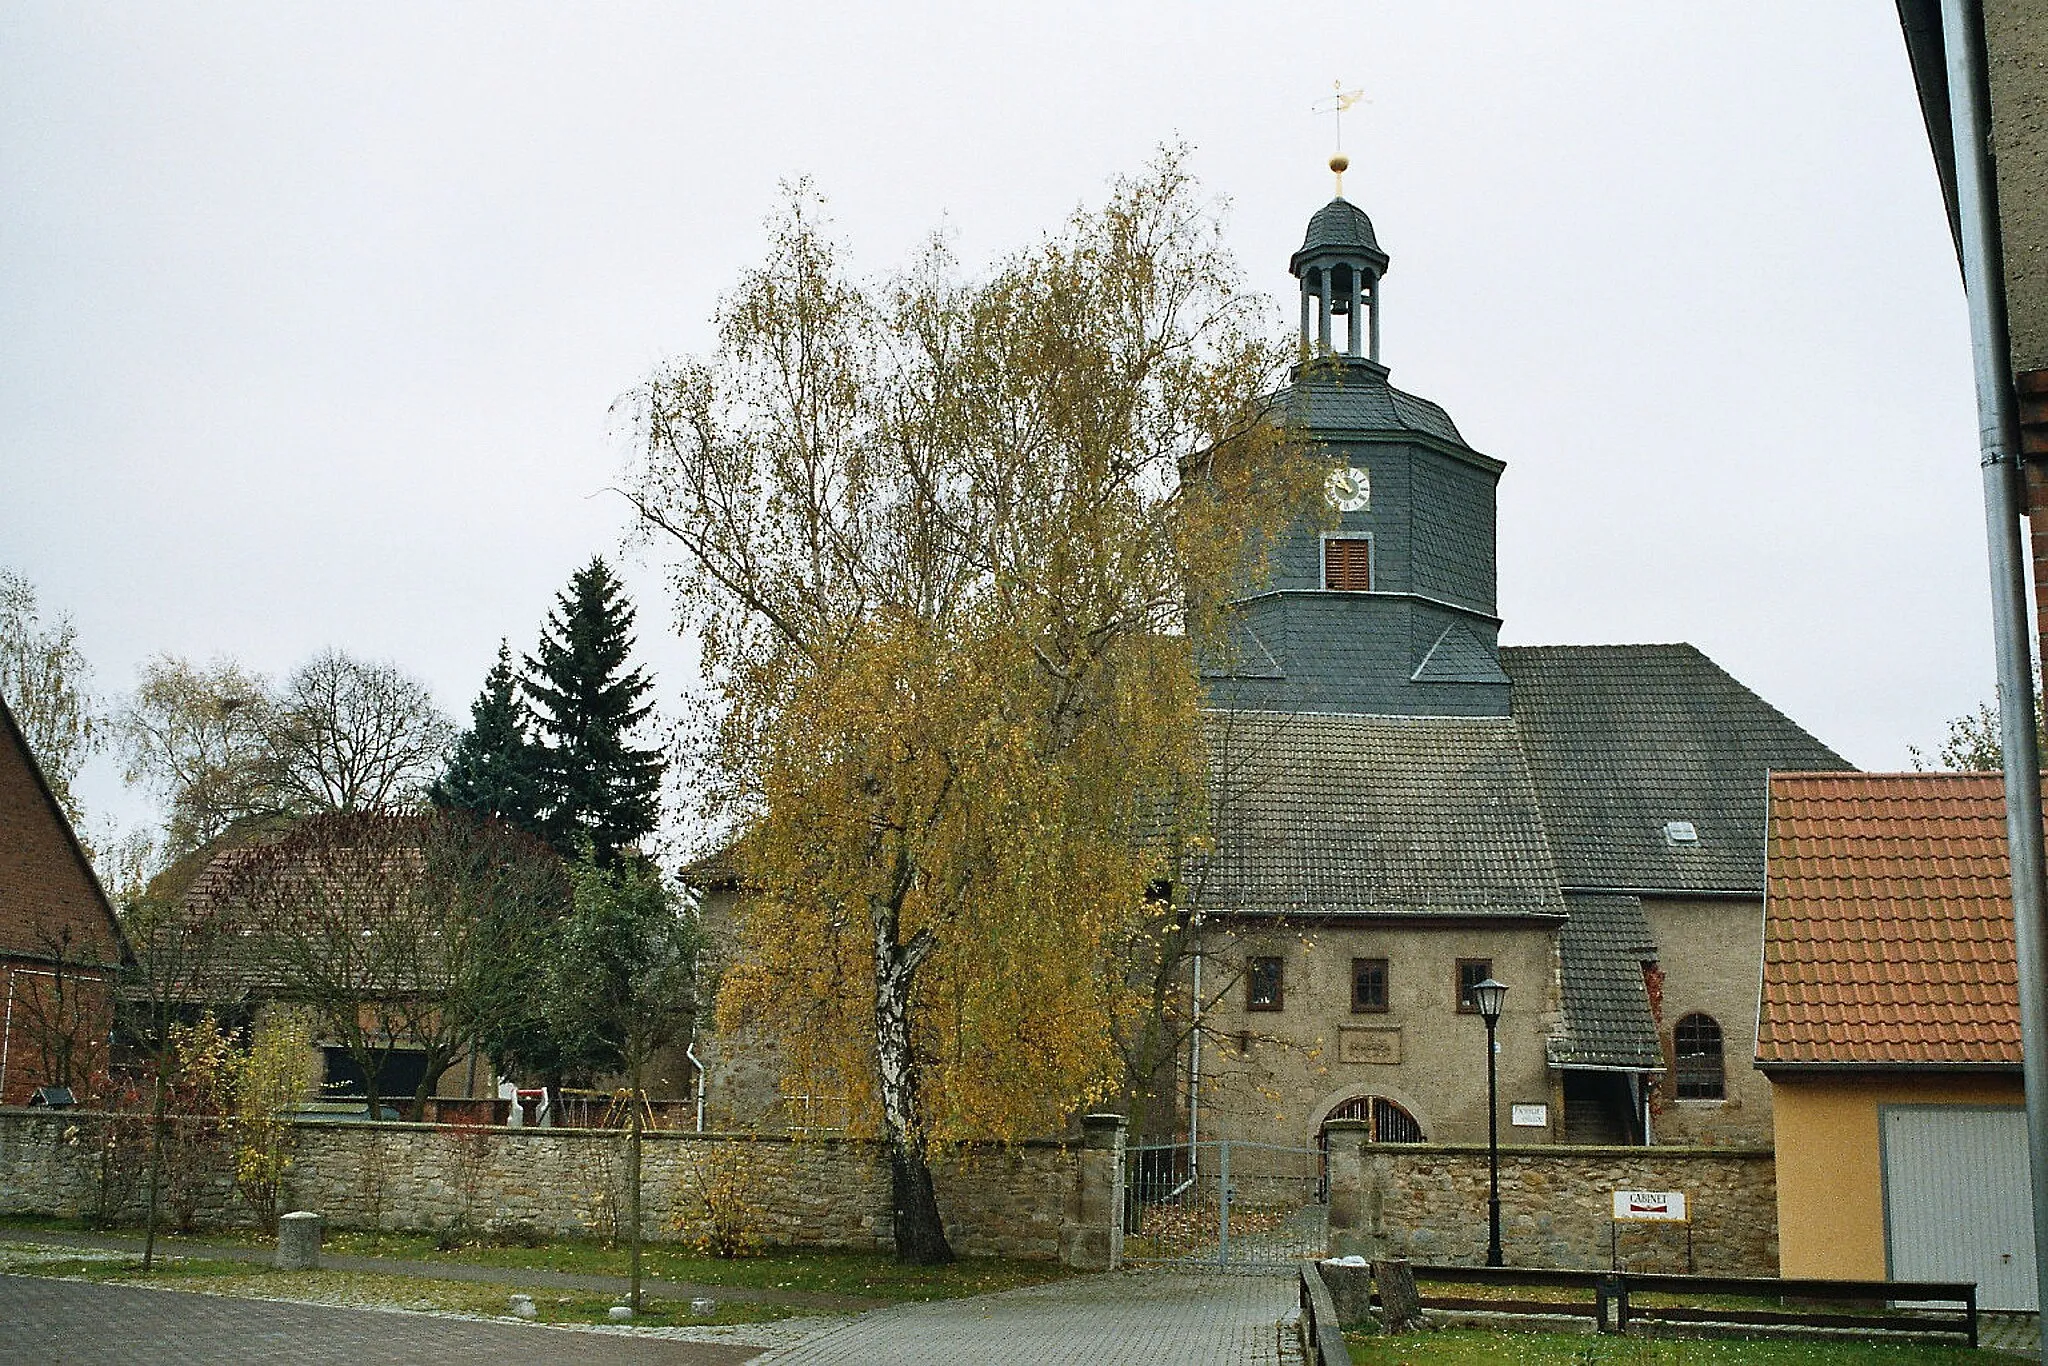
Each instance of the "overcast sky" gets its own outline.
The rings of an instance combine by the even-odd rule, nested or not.
[[[1347,185],[1391,255],[1383,339],[1395,384],[1443,403],[1473,446],[1500,459],[1500,591],[1506,643],[1691,642],[1859,765],[1894,768],[1992,689],[1989,617],[1964,303],[1893,7],[1877,0],[1664,5],[1160,3],[648,5],[97,5],[72,1],[0,8],[0,558],[74,619],[102,691],[123,690],[152,653],[227,654],[277,676],[325,644],[400,663],[462,720],[502,635],[529,649],[555,592],[588,556],[620,549],[620,436],[610,406],[664,357],[705,349],[717,296],[761,250],[780,179],[813,176],[858,264],[882,272],[943,225],[971,263],[1022,245],[1175,137],[1231,211],[1230,235],[1253,284],[1292,305],[1286,259],[1330,189],[1331,122],[1310,110],[1338,78],[1370,98],[1346,117]],[[629,565],[647,658],[672,696],[689,671],[653,564]],[[88,806],[142,816],[104,763],[80,785]]]

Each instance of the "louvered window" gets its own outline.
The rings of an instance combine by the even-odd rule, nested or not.
[[[1371,538],[1330,537],[1324,540],[1324,588],[1334,591],[1366,592],[1371,590]]]

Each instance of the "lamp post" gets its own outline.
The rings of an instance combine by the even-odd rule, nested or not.
[[[1470,995],[1485,1025],[1487,1041],[1489,1187],[1489,1237],[1486,1265],[1490,1267],[1504,1266],[1501,1238],[1497,1118],[1497,1081],[1495,1031],[1502,1011],[1508,986],[1490,977],[1471,988]]]

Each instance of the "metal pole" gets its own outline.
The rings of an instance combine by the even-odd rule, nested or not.
[[[1496,1020],[1490,1016],[1484,1016],[1487,1040],[1489,1183],[1489,1238],[1486,1266],[1499,1267],[1504,1265],[1501,1237],[1497,1120],[1497,1088],[1495,1042]]]
[[[2048,875],[2044,875],[2040,774],[2019,517],[2023,504],[2004,292],[2005,278],[1991,147],[1982,8],[1979,0],[1941,0],[1943,44],[1948,76],[1962,260],[1972,338],[1993,607],[2004,780],[2013,898],[2039,1303],[2048,1307],[2048,979]]]
[[[1219,1144],[1218,1163],[1219,1210],[1218,1217],[1218,1266],[1227,1266],[1229,1262],[1230,1157],[1230,1140],[1224,1140]]]

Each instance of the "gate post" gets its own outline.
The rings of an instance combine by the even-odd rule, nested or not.
[[[1373,1259],[1386,1255],[1379,1225],[1380,1192],[1368,1176],[1366,1151],[1371,1125],[1366,1119],[1332,1119],[1323,1126],[1327,1137],[1328,1219],[1328,1255],[1335,1257],[1358,1255]]]
[[[1069,1210],[1069,1226],[1064,1236],[1062,1262],[1078,1270],[1116,1270],[1122,1265],[1125,1171],[1126,1117],[1113,1114],[1095,1114],[1082,1117],[1083,1136],[1073,1200]]]

